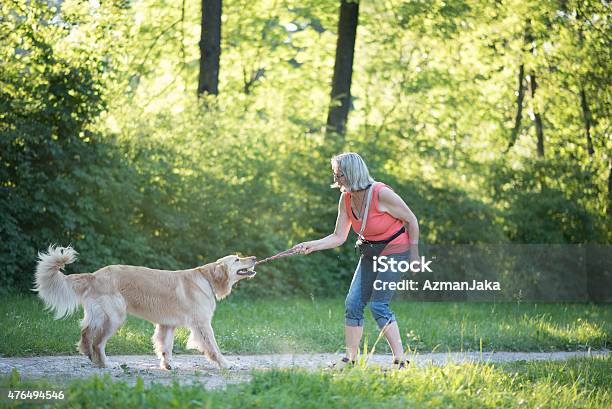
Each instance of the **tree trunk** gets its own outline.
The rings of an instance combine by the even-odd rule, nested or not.
[[[608,216],[608,217],[612,217],[612,159],[609,159],[609,166],[608,187],[608,200],[606,212]]]
[[[351,96],[350,91],[352,76],[354,53],[359,10],[359,3],[357,0],[350,2],[346,0],[341,0],[340,15],[338,25],[338,35],[332,84],[331,100],[328,112],[326,131],[326,137],[333,140],[333,144],[339,147],[343,145],[346,124],[351,103]]]
[[[517,110],[515,118],[514,127],[512,131],[511,136],[507,149],[508,150],[512,148],[516,142],[517,137],[520,130],[522,116],[523,102],[525,93],[524,82],[524,64],[521,64],[519,68],[518,85]]]
[[[543,158],[544,156],[544,141],[543,126],[541,114],[534,109],[534,119],[536,127],[537,141],[537,149],[538,157]],[[532,102],[534,100],[537,87],[535,72],[530,74],[530,86]]]
[[[206,93],[216,95],[218,94],[219,65],[221,49],[220,43],[221,39],[221,24],[222,0],[202,0],[201,38],[199,43],[200,53],[200,69],[198,81],[198,97]]]
[[[594,149],[590,132],[591,124],[591,118],[585,91],[582,85],[580,91],[581,105],[584,123],[585,133],[587,145],[587,150],[590,157],[592,157],[594,153]]]
[[[544,156],[544,144],[543,123],[541,114],[533,106],[534,121],[536,126],[537,144],[537,151],[538,157],[543,158]],[[534,40],[531,23],[531,19],[527,19],[524,37],[526,44],[530,46],[530,54],[535,54]],[[529,75],[530,95],[532,102],[535,100],[535,96],[537,85],[535,71],[531,70]]]
[[[582,82],[580,85],[580,90],[581,106],[583,117],[585,130],[585,134],[587,145],[587,150],[590,157],[592,157],[594,153],[594,149],[590,132],[591,124],[591,117],[586,96],[586,93]],[[576,11],[576,18],[580,23],[578,27],[578,32],[579,44],[582,49],[584,42],[584,35],[582,27],[582,24],[584,24],[583,15],[579,6]]]

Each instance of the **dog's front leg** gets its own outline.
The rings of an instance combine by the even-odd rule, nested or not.
[[[188,348],[191,345],[195,347],[206,355],[208,359],[217,364],[220,368],[227,369],[238,367],[236,364],[226,359],[221,353],[217,344],[212,327],[209,321],[207,322],[192,328],[191,336],[188,342]]]
[[[163,369],[172,370],[172,355],[174,331],[174,327],[165,325],[157,324],[155,330],[153,337],[153,341],[156,354],[160,359],[160,367]]]

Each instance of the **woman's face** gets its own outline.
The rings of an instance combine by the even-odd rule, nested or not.
[[[344,174],[340,168],[336,166],[333,166],[332,169],[334,181],[336,182],[342,187],[346,189],[347,188],[346,179],[346,178]]]

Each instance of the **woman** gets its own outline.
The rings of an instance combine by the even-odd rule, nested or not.
[[[339,188],[342,192],[339,201],[335,232],[321,239],[305,242],[295,245],[292,249],[306,255],[316,251],[338,247],[346,241],[351,226],[358,235],[362,225],[362,216],[366,214],[366,224],[361,239],[366,242],[359,247],[362,253],[347,295],[345,305],[345,330],[346,356],[336,366],[341,367],[354,363],[358,350],[363,331],[363,314],[365,306],[369,301],[371,311],[393,352],[393,363],[400,368],[404,368],[406,363],[399,329],[393,313],[389,307],[392,291],[373,292],[372,287],[376,273],[372,269],[374,255],[387,255],[398,260],[409,258],[416,261],[419,257],[418,250],[419,227],[416,217],[403,200],[387,186],[373,180],[363,159],[356,153],[343,153],[331,159],[334,182],[333,187]],[[369,207],[367,211],[368,193],[371,187],[372,191]],[[363,251],[365,243],[375,250]]]

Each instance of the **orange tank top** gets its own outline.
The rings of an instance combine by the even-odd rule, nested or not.
[[[380,190],[384,187],[391,188],[385,184],[381,183],[377,183],[374,188],[368,213],[366,227],[363,234],[366,240],[373,241],[378,241],[385,240],[393,236],[399,230],[403,227],[403,222],[386,212],[380,212],[378,204],[378,198]],[[361,229],[361,219],[357,218],[352,209],[350,202],[351,196],[351,192],[346,192],[344,197],[346,210],[349,216],[353,230],[358,234]],[[390,242],[387,246],[409,244],[409,236],[407,231]],[[408,246],[399,246],[403,248]]]

